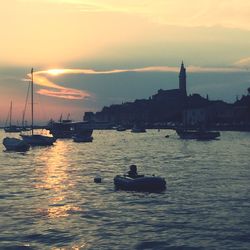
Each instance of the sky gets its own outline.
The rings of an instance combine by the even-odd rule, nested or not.
[[[13,104],[13,123],[21,121],[27,92],[31,68],[34,68],[35,98],[35,121],[46,122],[52,118],[56,120],[62,115],[66,118],[69,114],[72,119],[81,120],[85,111],[100,111],[102,107],[143,98],[147,98],[156,93],[158,89],[170,89],[178,87],[178,72],[182,59],[187,69],[187,90],[189,94],[198,93],[204,96],[208,94],[210,99],[221,99],[228,102],[234,102],[236,98],[246,94],[250,83],[250,1],[244,0],[130,0],[0,0],[0,31],[1,35],[0,50],[0,125],[4,124],[8,114],[11,100]],[[30,114],[27,109],[27,120]]]

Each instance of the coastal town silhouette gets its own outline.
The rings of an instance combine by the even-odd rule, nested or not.
[[[250,88],[247,89],[247,94],[244,94],[233,103],[228,103],[222,100],[210,100],[208,95],[204,97],[197,93],[191,94],[187,94],[187,76],[186,69],[182,61],[179,74],[179,88],[167,90],[159,89],[157,93],[146,99],[135,100],[134,102],[127,102],[120,104],[116,104],[109,106],[105,106],[100,112],[85,112],[83,120],[92,123],[95,128],[111,128],[113,126],[118,124],[130,128],[135,124],[140,124],[148,128],[175,128],[182,125],[185,117],[185,126],[192,128],[199,128],[200,126],[204,126],[208,129],[246,131],[250,131]]]

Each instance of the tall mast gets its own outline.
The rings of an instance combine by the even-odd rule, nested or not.
[[[25,123],[25,117],[27,106],[28,101],[29,99],[28,100],[30,92],[30,87],[31,83],[29,83],[27,92],[25,102],[25,104],[22,117],[22,127],[24,127],[28,125],[26,124]]]
[[[9,127],[11,127],[12,123],[11,125],[12,119],[12,102],[11,100],[10,109],[10,114]]]
[[[32,136],[33,134],[33,116],[34,112],[33,107],[33,67],[31,70],[31,126]]]

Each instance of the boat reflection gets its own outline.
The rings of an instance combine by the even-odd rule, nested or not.
[[[68,169],[69,164],[67,156],[68,148],[70,146],[63,141],[58,141],[55,146],[44,152],[46,154],[40,155],[39,162],[43,162],[44,166],[36,169],[37,173],[36,174],[37,178],[35,188],[40,189],[42,196],[47,198],[43,200],[42,199],[40,208],[38,210],[39,213],[49,218],[53,218],[66,217],[73,213],[77,211],[81,211],[81,209],[72,202],[70,195],[74,189],[75,183],[70,176]]]

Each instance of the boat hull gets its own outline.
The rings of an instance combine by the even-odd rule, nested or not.
[[[91,136],[74,136],[73,139],[74,142],[79,142],[77,143],[82,142],[92,142],[93,141],[93,137]]]
[[[5,127],[4,130],[5,132],[10,133],[17,133],[22,131],[23,130],[19,127],[15,126],[10,126],[12,127]]]
[[[214,131],[206,131],[188,130],[176,130],[176,132],[181,139],[189,139],[206,140],[212,140],[217,138],[220,137],[220,132]]]
[[[93,131],[91,124],[84,122],[73,122],[70,120],[65,120],[67,121],[56,122],[52,122],[49,127],[50,134],[51,134],[56,138],[73,138],[74,136],[79,134],[83,136],[89,137],[92,135]]]
[[[131,191],[146,192],[161,192],[165,190],[166,190],[166,182],[164,178],[152,176],[146,176],[135,178],[130,178],[126,176],[122,176],[118,175],[114,178],[114,184],[116,188],[116,189],[121,190]]]
[[[47,136],[41,135],[21,135],[21,136],[25,142],[32,146],[48,146],[53,145],[56,140],[54,137]]]
[[[138,128],[138,130],[136,129],[132,129],[131,132],[134,133],[146,133],[146,130],[144,129],[140,130]]]
[[[7,137],[3,139],[3,145],[4,145],[7,151],[11,151],[24,152],[29,150],[30,146],[28,143],[23,140],[15,138],[11,138]]]

